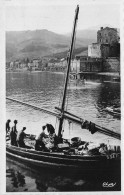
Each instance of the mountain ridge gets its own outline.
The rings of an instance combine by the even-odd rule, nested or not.
[[[28,57],[29,59],[36,58],[40,58],[46,56],[52,56],[55,54],[67,51],[70,48],[71,36],[63,34],[59,34],[48,30],[46,29],[41,30],[14,31],[7,31],[6,34],[6,60],[9,61],[26,58]],[[96,42],[96,29],[95,31],[89,30],[79,30],[81,31],[77,31],[76,38],[75,48],[85,48],[90,44],[93,42]]]

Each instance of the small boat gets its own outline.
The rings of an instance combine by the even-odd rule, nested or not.
[[[113,82],[120,82],[120,77],[115,77],[114,79],[113,77]]]
[[[35,106],[27,104],[23,102],[9,98],[8,99],[22,104],[47,113],[53,115],[59,119],[58,138],[61,138],[61,142],[57,146],[56,150],[47,152],[43,151],[37,151],[33,148],[35,141],[35,136],[31,135],[26,140],[29,145],[25,148],[10,145],[7,140],[6,149],[6,153],[7,157],[14,159],[19,162],[36,168],[39,170],[39,168],[48,168],[57,171],[75,172],[78,173],[87,172],[85,173],[92,172],[98,173],[103,172],[105,173],[117,171],[120,173],[121,161],[121,155],[120,146],[108,146],[105,144],[101,144],[98,146],[91,142],[91,143],[85,141],[81,141],[79,137],[72,138],[70,142],[66,139],[63,139],[62,135],[63,123],[64,120],[68,120],[80,125],[82,129],[84,128],[89,130],[93,135],[97,131],[104,134],[120,140],[121,138],[120,134],[99,126],[91,122],[86,121],[79,117],[66,111],[65,110],[65,104],[69,74],[72,55],[73,51],[73,47],[75,38],[75,30],[78,18],[79,7],[78,5],[75,14],[74,25],[71,45],[68,62],[67,72],[63,94],[63,98],[61,108],[55,108],[59,112],[54,112],[39,108]]]
[[[120,108],[116,108],[106,107],[105,111],[106,111],[115,116],[120,117],[121,117],[121,112]]]
[[[114,84],[119,83],[121,82],[121,80],[120,76],[116,77],[110,79],[112,80],[106,80],[102,82],[107,83],[116,83]]]

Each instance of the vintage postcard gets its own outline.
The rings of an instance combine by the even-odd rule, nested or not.
[[[122,126],[121,126],[123,110],[122,105],[122,75],[123,71],[122,67],[123,57],[122,53],[123,43],[123,2],[112,0],[108,1],[88,0],[77,1],[43,0],[39,1],[7,0],[1,5],[1,18],[3,19],[1,24],[1,43],[4,47],[1,59],[1,86],[4,88],[1,91],[1,104],[2,134],[2,148],[1,152],[2,160],[2,166],[1,193],[3,194],[16,192],[21,194],[31,192],[65,193],[104,194],[122,194],[122,154]]]

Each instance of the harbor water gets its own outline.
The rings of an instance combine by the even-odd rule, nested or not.
[[[120,126],[120,118],[112,115],[106,111],[106,107],[120,107],[120,83],[116,82],[108,82],[104,76],[97,78],[92,76],[92,79],[88,76],[85,83],[73,80],[69,82],[67,94],[66,109],[70,112],[80,117],[116,132],[121,133]],[[61,176],[55,173],[44,171],[38,173],[20,165],[10,159],[7,159],[6,170],[6,180],[7,178],[6,188],[7,192],[13,192],[28,191],[33,192],[44,191],[79,191],[120,190],[120,178],[113,177],[109,176],[97,178],[94,181],[94,177],[78,175],[68,176],[64,172]],[[65,77],[64,73],[42,72],[8,72],[6,75],[6,96],[21,101],[37,106],[37,107],[47,109],[51,111],[55,111],[55,107],[61,107],[62,96]],[[6,119],[11,119],[11,127],[15,119],[18,119],[17,130],[21,130],[22,126],[26,126],[26,132],[29,133],[38,135],[41,131],[43,125],[50,122],[55,127],[57,135],[58,125],[58,121],[55,117],[42,112],[8,100],[6,100]],[[68,121],[65,121],[63,127],[63,137],[70,139],[73,137],[79,137],[83,140],[99,142],[114,143],[120,144],[118,140],[106,136],[99,133],[92,134],[87,130],[81,129],[81,127]],[[116,183],[113,189],[104,188],[103,183],[105,182]]]

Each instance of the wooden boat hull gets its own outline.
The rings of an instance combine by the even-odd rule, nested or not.
[[[115,171],[119,173],[120,171],[121,165],[120,158],[111,158],[109,159],[105,156],[89,156],[69,155],[64,155],[66,154],[51,152],[53,153],[47,152],[37,151],[30,149],[22,148],[14,147],[16,146],[7,145],[6,148],[6,153],[7,157],[9,157],[14,160],[16,160],[27,165],[27,166],[34,167],[37,169],[42,168],[49,168],[53,170],[60,171],[73,172],[86,173],[90,172],[88,173],[95,172],[93,173],[111,172]]]

